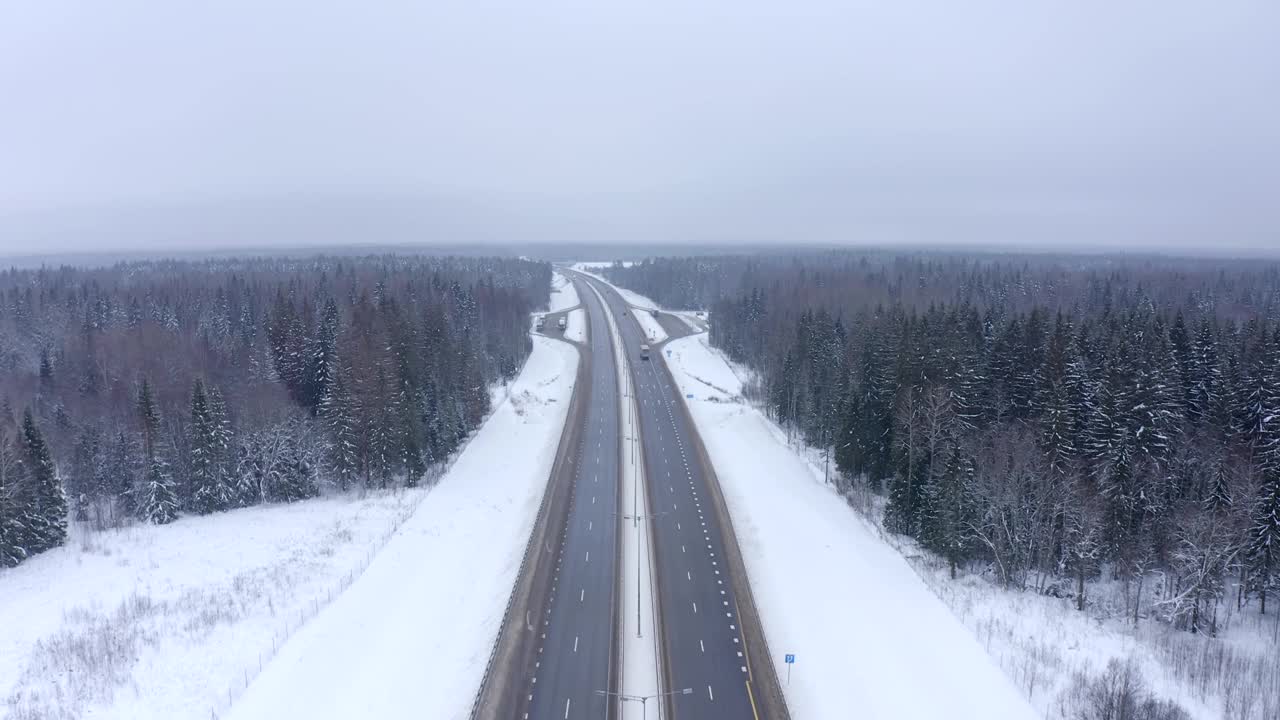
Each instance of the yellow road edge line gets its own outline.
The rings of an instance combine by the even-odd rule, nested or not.
[[[759,720],[759,717],[751,686],[751,680],[745,681],[750,702],[755,720]]]

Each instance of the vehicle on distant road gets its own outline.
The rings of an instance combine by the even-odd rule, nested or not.
[[[650,348],[648,344],[640,344],[640,356],[642,360],[648,360]]]
[[[539,316],[536,321],[535,329],[538,331],[544,330],[545,326],[545,316]]]
[[[566,330],[567,324],[567,317],[561,316],[558,321],[558,328],[562,331]]]

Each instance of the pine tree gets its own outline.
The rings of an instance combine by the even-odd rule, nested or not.
[[[149,460],[156,455],[156,445],[158,438],[160,419],[159,410],[154,399],[149,381],[144,377],[141,382],[137,400],[137,409],[143,434],[144,452],[147,459]]]
[[[34,553],[60,546],[65,543],[67,535],[68,510],[66,498],[56,466],[42,434],[28,409],[24,415],[22,431],[23,459],[29,473],[30,492],[29,497],[31,501],[24,509],[27,517],[26,524],[30,531],[33,544],[30,549]]]
[[[212,435],[213,439],[212,447],[214,467],[217,481],[221,487],[220,493],[224,495],[229,507],[236,504],[235,482],[233,476],[233,457],[234,431],[223,395],[216,387],[210,386],[207,390],[210,415],[213,431]]]
[[[22,507],[19,503],[22,486],[25,482],[25,469],[21,461],[20,455],[6,428],[0,425],[0,567],[13,567],[28,557],[27,544],[29,534],[24,521],[25,514]]]
[[[138,471],[136,443],[122,429],[117,435],[107,453],[106,474],[110,484],[108,494],[114,498],[115,513],[114,524],[118,526],[122,523],[124,518],[133,517],[137,515],[137,497],[136,482]]]
[[[178,501],[176,488],[165,461],[156,452],[148,461],[146,473],[141,488],[139,503],[139,510],[143,519],[157,525],[168,524],[178,518]]]
[[[1280,561],[1280,468],[1266,468],[1263,472],[1263,481],[1250,523],[1248,553],[1253,565],[1253,584],[1260,591],[1261,611],[1265,615],[1268,590],[1272,587]]]
[[[340,490],[344,492],[354,483],[359,473],[360,463],[355,422],[353,415],[353,399],[349,390],[345,371],[340,371],[334,374],[333,380],[320,406],[320,416],[325,423],[330,437],[330,464]]]
[[[189,430],[191,501],[191,510],[199,514],[206,514],[223,511],[231,507],[233,498],[222,468],[218,422],[211,407],[202,381],[198,379],[193,384],[191,415]]]

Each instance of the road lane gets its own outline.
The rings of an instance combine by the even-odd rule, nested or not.
[[[620,455],[619,403],[615,357],[603,307],[593,293],[580,291],[590,330],[587,346],[591,357],[590,393],[578,446],[573,456],[573,472],[567,520],[557,548],[553,539],[551,549],[556,555],[543,617],[533,622],[538,642],[532,665],[524,668],[527,680],[523,713],[516,716],[534,719],[603,718],[612,716],[612,702],[597,691],[616,691],[615,647],[617,614],[618,498]]]
[[[649,342],[625,301],[606,284],[590,280],[604,295],[619,324],[625,351],[633,367],[651,504],[657,514],[653,523],[659,599],[663,624],[668,689],[692,688],[693,693],[675,695],[671,703],[676,718],[765,718],[767,713],[754,698],[750,652],[744,639],[730,569],[725,560],[725,536],[709,493],[707,471],[691,440],[693,432],[674,385],[660,366],[660,348],[653,351],[651,360],[642,360],[639,346]]]

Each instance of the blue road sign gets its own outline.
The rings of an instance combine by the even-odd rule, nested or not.
[[[690,393],[685,396],[689,399],[693,399],[694,397],[695,396],[691,393]]]
[[[793,664],[795,661],[795,654],[785,654],[785,662],[788,664]]]
[[[666,354],[669,358],[671,355],[671,350],[667,349],[669,350],[666,350]]]

